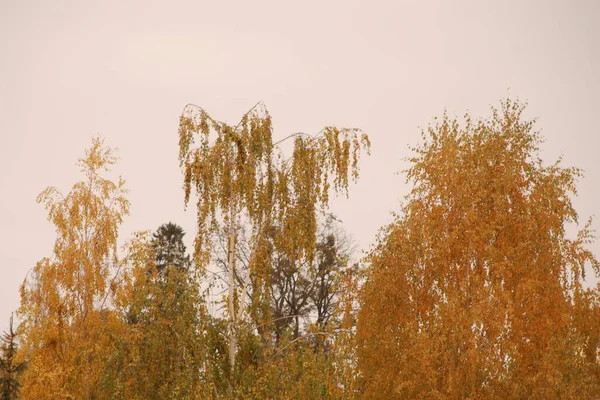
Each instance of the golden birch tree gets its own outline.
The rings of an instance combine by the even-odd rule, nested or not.
[[[548,166],[539,157],[540,134],[534,130],[534,122],[523,119],[524,106],[517,101],[505,100],[488,120],[473,121],[467,114],[463,123],[446,115],[433,123],[423,135],[423,143],[415,149],[407,175],[413,187],[395,221],[381,231],[377,244],[367,259],[370,265],[367,281],[362,290],[357,332],[359,364],[365,398],[515,398],[592,398],[600,393],[598,333],[597,291],[584,291],[582,286],[586,265],[598,274],[598,262],[585,246],[593,239],[590,223],[585,223],[575,238],[567,238],[565,226],[579,222],[571,201],[581,170],[563,166],[560,160]]]
[[[305,258],[312,260],[316,251],[317,212],[328,205],[330,191],[348,193],[349,180],[358,178],[358,162],[361,150],[369,150],[369,138],[358,129],[342,129],[327,127],[314,137],[303,134],[290,135],[287,139],[294,139],[292,158],[286,159],[273,140],[271,119],[263,104],[259,103],[241,118],[236,127],[213,119],[202,108],[191,105],[186,106],[181,116],[179,129],[180,161],[184,174],[185,201],[187,205],[193,190],[197,195],[197,236],[195,240],[195,264],[201,268],[206,268],[210,261],[211,236],[221,220],[228,229],[228,260],[229,284],[228,303],[229,333],[230,393],[234,382],[235,363],[240,333],[240,322],[247,311],[257,324],[264,327],[270,319],[270,251],[272,247],[266,231],[277,225],[279,232],[277,246],[294,262]],[[235,285],[236,251],[237,236],[242,218],[249,227],[250,257],[246,282],[239,288]],[[251,275],[254,297],[247,308],[245,298]],[[262,331],[263,340],[269,337],[269,332]]]
[[[37,201],[46,205],[49,221],[55,225],[57,234],[52,256],[43,259],[36,264],[21,288],[21,305],[19,313],[23,319],[20,329],[23,335],[22,349],[31,361],[23,376],[22,394],[24,398],[49,399],[93,398],[98,395],[98,378],[105,358],[111,351],[111,336],[106,332],[119,332],[122,328],[121,322],[114,312],[109,309],[112,279],[117,263],[117,246],[118,228],[129,209],[129,203],[125,196],[124,180],[114,182],[102,176],[117,161],[114,152],[99,139],[94,139],[91,147],[78,163],[84,176],[84,180],[75,184],[68,194],[64,196],[57,188],[49,187],[40,194]]]

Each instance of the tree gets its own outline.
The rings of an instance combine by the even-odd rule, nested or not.
[[[250,256],[248,277],[254,276],[254,298],[248,311],[257,320],[270,321],[269,294],[270,282],[269,245],[266,231],[277,221],[280,231],[278,246],[294,262],[304,258],[312,260],[316,250],[316,233],[318,205],[326,208],[329,198],[330,188],[347,194],[349,178],[358,179],[358,161],[361,149],[369,149],[368,137],[357,129],[342,129],[328,127],[315,137],[301,134],[290,135],[295,140],[292,158],[286,161],[277,147],[279,142],[273,142],[271,119],[263,105],[260,103],[244,115],[236,127],[212,119],[202,108],[191,105],[186,106],[180,118],[179,134],[180,162],[183,169],[186,205],[193,189],[197,194],[198,233],[195,242],[195,264],[205,269],[210,260],[210,238],[221,218],[228,229],[228,250],[229,292],[228,296],[230,384],[233,384],[240,321],[246,310],[245,293],[249,281],[243,285],[239,294],[235,282],[236,243],[239,227],[238,220],[244,218],[250,228]]]
[[[17,338],[18,334],[13,330],[13,319],[11,315],[8,333],[6,331],[1,338],[2,344],[0,348],[0,396],[2,400],[11,400],[19,397],[21,384],[20,377],[27,365],[26,361],[17,361]]]
[[[272,314],[275,325],[276,338],[280,338],[286,329],[292,328],[292,339],[298,339],[301,334],[301,320],[305,320],[304,327],[310,330],[311,335],[317,333],[322,334],[329,322],[337,313],[338,288],[340,274],[346,273],[350,267],[349,262],[352,242],[335,222],[335,216],[328,215],[324,222],[318,228],[317,243],[314,260],[303,259],[295,262],[274,248],[273,255],[270,289],[272,300]]]
[[[209,392],[205,377],[208,348],[203,339],[206,329],[206,312],[197,282],[193,279],[188,268],[188,257],[182,240],[185,233],[181,227],[171,223],[162,226],[151,236],[146,232],[139,233],[128,244],[126,265],[116,307],[127,322],[127,329],[119,338],[116,350],[109,359],[104,370],[102,381],[105,398],[137,398],[152,399],[175,398],[206,398]]]
[[[153,235],[152,244],[156,259],[156,267],[160,273],[168,266],[173,266],[177,268],[187,270],[190,263],[189,257],[186,253],[186,248],[183,242],[183,238],[186,234],[181,227],[171,222],[160,226]]]
[[[329,214],[318,223],[316,252],[313,260],[304,259],[293,261],[277,247],[277,241],[281,233],[278,225],[273,225],[265,234],[269,247],[270,258],[269,263],[271,269],[269,283],[270,303],[272,322],[270,329],[274,331],[276,341],[291,327],[293,339],[297,339],[301,335],[303,326],[323,330],[337,311],[338,284],[340,274],[347,272],[352,251],[352,241],[340,226],[335,216]],[[237,236],[236,251],[236,263],[239,267],[235,271],[234,281],[241,287],[247,279],[246,298],[250,303],[255,296],[253,289],[256,285],[254,277],[248,275],[248,263],[251,250],[243,232]],[[213,277],[217,281],[222,280],[222,275],[228,275],[227,248],[228,239],[226,229],[221,229],[215,236],[215,248],[212,256],[219,270]],[[261,320],[254,320],[254,325],[261,325]]]
[[[113,150],[104,146],[103,140],[96,138],[84,158],[79,160],[78,165],[85,177],[83,181],[76,183],[65,197],[55,187],[49,187],[38,196],[38,202],[45,203],[49,220],[55,225],[57,234],[52,257],[42,259],[32,270],[21,287],[21,305],[19,312],[22,317],[23,351],[31,361],[23,376],[23,396],[27,398],[90,398],[98,395],[98,379],[105,359],[113,348],[113,338],[122,328],[121,321],[110,308],[112,295],[119,266],[117,255],[118,228],[129,209],[129,203],[125,196],[124,180],[120,179],[115,183],[101,175],[117,162]]]
[[[541,138],[531,122],[523,119],[524,105],[507,99],[500,110],[492,109],[492,118],[474,122],[468,114],[463,124],[445,115],[423,134],[423,144],[415,149],[407,175],[414,186],[395,221],[381,231],[377,244],[366,260],[370,263],[367,281],[361,290],[357,332],[360,372],[365,398],[589,398],[600,392],[597,334],[590,332],[598,322],[596,295],[581,288],[587,264],[598,274],[598,262],[585,246],[593,239],[589,221],[573,240],[566,237],[565,226],[579,220],[569,197],[576,192],[576,180],[582,175],[579,169],[562,167],[560,160],[546,167],[538,155]],[[582,310],[595,321],[582,322]]]

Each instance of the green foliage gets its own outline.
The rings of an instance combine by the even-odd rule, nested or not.
[[[20,378],[27,365],[26,361],[19,361],[17,358],[17,339],[18,335],[13,329],[13,319],[11,315],[8,333],[5,331],[1,339],[0,354],[0,398],[3,400],[10,400],[19,398],[21,385]]]
[[[173,266],[180,269],[188,269],[190,262],[189,256],[186,253],[186,248],[183,242],[183,238],[186,234],[181,227],[170,222],[160,226],[153,235],[152,244],[156,259],[156,266],[160,274],[167,266]]]
[[[263,349],[258,359],[244,370],[240,378],[236,394],[236,398],[255,399],[275,398],[280,399],[328,399],[335,398],[331,393],[332,366],[325,354],[317,351],[309,344],[301,341],[294,342],[288,339],[282,341],[276,349]]]
[[[182,240],[184,233],[179,226],[168,224],[160,227],[150,240],[147,235],[142,235],[130,245],[129,268],[125,275],[131,286],[122,299],[123,318],[127,321],[126,333],[117,341],[117,349],[106,364],[103,379],[103,386],[108,397],[151,399],[185,399],[204,398],[209,393],[201,372],[206,364],[205,332],[206,314],[198,285],[189,273],[186,264],[187,258]],[[172,261],[159,268],[160,263],[166,260]]]

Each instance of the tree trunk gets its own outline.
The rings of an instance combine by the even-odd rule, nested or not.
[[[237,336],[236,327],[237,323],[235,310],[234,307],[234,296],[235,276],[234,272],[235,264],[235,231],[234,210],[233,201],[231,201],[229,209],[229,221],[228,244],[228,257],[229,279],[229,313],[231,321],[229,332],[229,353],[230,375],[228,390],[230,393],[232,390],[232,385],[235,363],[235,357],[237,349]]]

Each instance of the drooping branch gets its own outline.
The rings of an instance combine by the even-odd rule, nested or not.
[[[270,311],[264,304],[269,304],[271,295],[270,282],[274,250],[284,255],[293,265],[306,259],[311,263],[317,250],[317,213],[328,206],[330,190],[348,193],[349,182],[358,179],[358,161],[361,150],[369,151],[370,144],[367,135],[356,129],[327,127],[313,137],[299,132],[273,143],[271,118],[263,103],[259,102],[244,115],[236,126],[231,126],[213,119],[203,108],[188,104],[181,114],[179,129],[179,158],[184,177],[185,205],[189,202],[192,191],[197,195],[197,233],[194,256],[195,266],[204,271],[211,260],[211,236],[218,228],[220,218],[228,228],[227,263],[229,278],[229,315],[232,325],[230,329],[230,366],[233,374],[237,330],[236,326],[245,309],[245,294],[250,285],[252,289],[251,303],[247,310],[256,318],[261,315],[268,320]],[[241,297],[237,295],[236,284],[240,279],[235,272],[236,248],[236,219],[240,212],[244,214],[250,227],[248,269],[243,285]],[[294,149],[290,159],[285,159],[279,146],[283,141],[294,138]],[[292,306],[294,312],[308,300],[304,299]],[[277,237],[269,237],[268,231],[278,232]],[[236,310],[234,297],[241,301]]]

